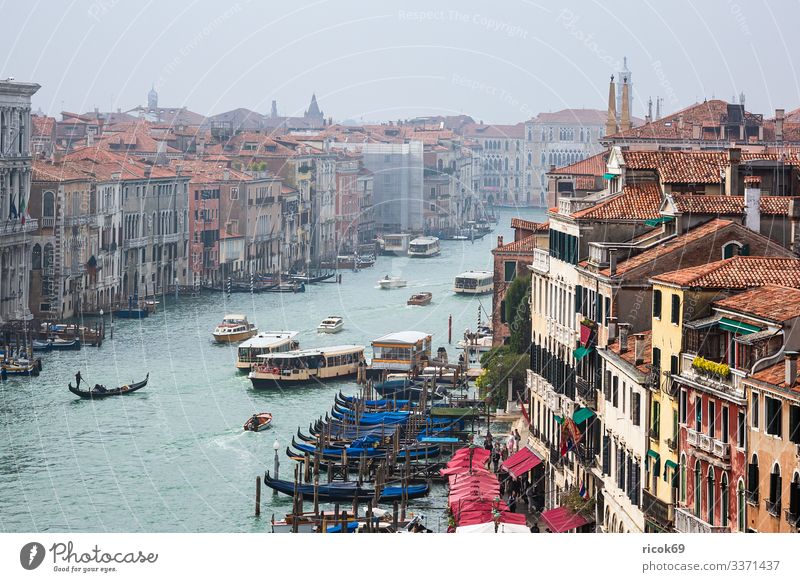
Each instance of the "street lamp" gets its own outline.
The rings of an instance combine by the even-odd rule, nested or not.
[[[274,456],[274,471],[275,479],[279,479],[279,468],[280,464],[279,459],[278,452],[280,449],[280,442],[276,439],[273,444]]]

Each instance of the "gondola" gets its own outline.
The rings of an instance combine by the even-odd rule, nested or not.
[[[321,450],[316,446],[305,443],[298,443],[293,437],[291,446],[303,455],[307,453],[312,456],[319,452],[322,459],[339,461],[344,457],[345,451],[349,460],[356,461],[361,457],[372,459],[382,459],[388,457],[389,451],[384,448],[349,447],[343,448],[327,447]],[[441,453],[438,445],[426,445],[421,443],[400,448],[395,457],[399,460],[437,457]]]
[[[375,497],[375,489],[359,486],[357,482],[345,482],[341,483],[321,484],[317,486],[317,500],[323,502],[352,501],[356,498],[366,500]],[[401,500],[405,494],[407,500],[427,496],[430,488],[428,483],[409,483],[407,487],[399,486],[387,486],[382,488],[379,498],[380,502],[391,502]],[[310,500],[315,499],[314,485],[302,484],[296,484],[292,481],[272,479],[267,471],[264,476],[264,484],[277,492],[292,496],[297,492],[303,499]]]
[[[322,275],[312,276],[298,274],[290,275],[289,278],[292,281],[298,283],[310,284],[317,283],[329,280],[335,277],[337,273],[330,273]]]
[[[40,352],[47,352],[53,350],[53,342],[50,340],[32,340],[32,347],[33,351]]]
[[[91,390],[81,390],[80,388],[74,387],[69,383],[68,387],[71,392],[81,398],[88,399],[97,399],[127,394],[134,392],[146,386],[149,379],[149,372],[143,381],[138,382],[112,389],[106,389],[98,390],[97,386]]]
[[[81,350],[81,342],[78,338],[72,339],[63,339],[57,338],[51,341],[51,349],[56,350]]]

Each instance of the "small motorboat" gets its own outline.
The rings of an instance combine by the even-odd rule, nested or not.
[[[152,314],[156,313],[158,306],[160,302],[154,299],[146,300],[145,299],[144,306],[147,312]]]
[[[272,414],[268,412],[261,412],[253,415],[244,425],[243,430],[257,432],[265,430],[271,426],[272,422]]]
[[[76,388],[72,386],[71,381],[67,388],[74,394],[85,399],[99,399],[114,396],[128,394],[132,393],[146,386],[149,379],[149,372],[144,380],[139,382],[111,389],[107,389],[105,386],[97,384],[89,390],[83,390],[79,388],[80,382]]]
[[[340,332],[343,328],[344,325],[343,318],[339,316],[330,316],[321,321],[317,329],[318,333],[327,333],[331,334]]]
[[[385,277],[378,281],[378,283],[381,289],[390,289],[399,288],[407,286],[407,280],[403,279],[399,277],[395,276],[386,275]]]
[[[52,340],[32,340],[32,349],[35,351],[42,352],[51,351],[53,348],[53,344]]]
[[[257,327],[253,324],[249,323],[246,316],[241,314],[229,314],[224,317],[222,322],[214,329],[213,336],[216,342],[221,343],[239,343],[252,337],[258,333]]]
[[[39,361],[33,361],[23,358],[18,358],[16,359],[11,359],[1,364],[0,365],[0,372],[3,376],[10,375],[17,375],[38,376],[41,369]]]
[[[268,292],[279,293],[294,293],[305,292],[305,284],[301,282],[302,283],[290,282],[284,282],[286,283],[281,283],[268,289],[264,290]]]
[[[411,305],[424,306],[430,304],[432,299],[432,293],[428,292],[421,292],[413,295],[407,300],[407,305]]]

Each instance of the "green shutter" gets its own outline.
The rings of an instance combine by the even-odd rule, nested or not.
[[[659,290],[655,290],[653,293],[653,317],[661,318],[662,300],[662,292]]]
[[[671,322],[675,324],[680,324],[680,297],[676,294],[672,294],[671,299]]]

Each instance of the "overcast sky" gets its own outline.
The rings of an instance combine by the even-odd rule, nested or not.
[[[538,113],[571,107],[606,108],[609,75],[619,70],[626,55],[634,86],[634,115],[644,116],[648,97],[662,96],[666,113],[712,96],[728,100],[743,91],[748,110],[771,115],[776,107],[800,108],[800,84],[792,56],[800,53],[800,36],[796,31],[800,7],[797,0],[769,4],[763,0],[563,2],[560,9],[553,2],[520,0],[439,2],[412,0],[397,3],[331,0],[154,1],[102,0],[0,0],[3,28],[0,38],[0,76],[42,84],[33,105],[47,112],[129,109],[145,102],[148,89],[155,84],[161,106],[184,106],[207,115],[242,106],[266,113],[275,98],[281,115],[301,115],[314,91],[325,114],[337,120],[387,120],[426,114],[468,114],[484,122],[515,123]]]

